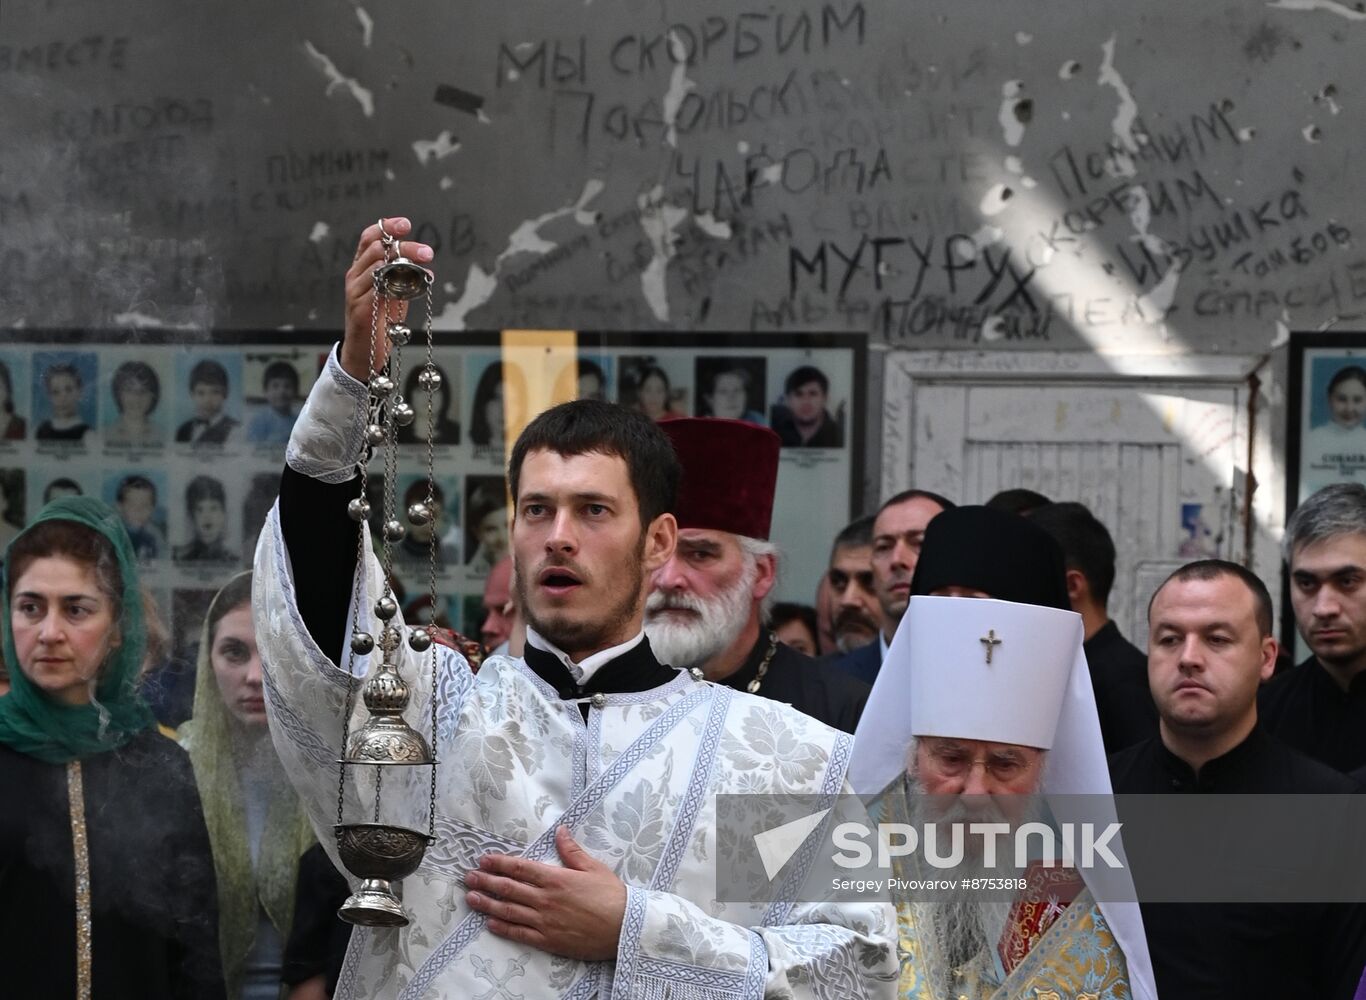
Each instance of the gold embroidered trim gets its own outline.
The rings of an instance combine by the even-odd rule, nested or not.
[[[67,780],[75,875],[77,1000],[90,1000],[92,993],[92,939],[90,873],[82,777],[80,762],[74,760],[67,763]]]

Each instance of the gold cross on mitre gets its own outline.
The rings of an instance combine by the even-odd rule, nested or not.
[[[988,634],[980,638],[980,642],[985,646],[986,656],[986,664],[990,665],[992,662],[992,655],[995,646],[1001,645],[1003,641],[995,636],[994,629],[989,629]]]

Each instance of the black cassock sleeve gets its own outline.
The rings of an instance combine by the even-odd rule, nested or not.
[[[356,564],[358,525],[348,515],[347,506],[359,493],[359,476],[339,484],[329,484],[313,479],[286,466],[282,475],[279,502],[281,529],[290,558],[299,610],[308,631],[323,653],[335,664],[341,663],[346,622]]]

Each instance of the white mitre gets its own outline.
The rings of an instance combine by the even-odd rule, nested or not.
[[[913,596],[889,649],[857,728],[848,776],[854,791],[866,799],[878,795],[905,771],[910,740],[918,736],[936,736],[1024,745],[1049,751],[1043,790],[1058,821],[1067,821],[1078,806],[1056,796],[1113,794],[1089,671],[1082,647],[1082,617],[1071,611],[983,598]],[[1138,903],[1106,901],[1136,898],[1126,863],[1119,871],[1101,865],[1081,872],[1125,955],[1132,994],[1141,1000],[1156,1000],[1157,994]],[[1111,822],[1115,816],[1091,805],[1084,819]],[[1123,862],[1122,836],[1109,842]]]

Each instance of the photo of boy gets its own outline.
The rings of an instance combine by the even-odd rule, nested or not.
[[[139,559],[146,561],[160,558],[166,547],[164,523],[164,513],[158,508],[158,489],[150,477],[141,473],[132,473],[119,478],[114,494],[114,505],[129,535],[134,551]]]
[[[805,363],[793,370],[785,379],[783,397],[769,409],[771,426],[779,435],[783,447],[824,448],[838,448],[843,446],[844,432],[842,422],[830,412],[828,405],[830,388],[829,379],[821,369]]]
[[[185,508],[190,529],[190,541],[173,549],[173,558],[178,561],[228,563],[236,562],[237,555],[226,547],[227,511],[226,491],[218,479],[205,475],[199,475],[190,480],[185,489]]]
[[[205,444],[225,444],[231,439],[240,422],[225,410],[230,388],[227,369],[217,360],[203,359],[195,363],[189,374],[188,393],[194,416],[181,424],[176,431],[175,440],[180,443]]]
[[[286,446],[298,414],[296,405],[300,397],[300,379],[297,369],[290,362],[283,360],[274,360],[267,365],[262,376],[262,390],[266,405],[252,417],[247,427],[247,438],[250,443]]]

